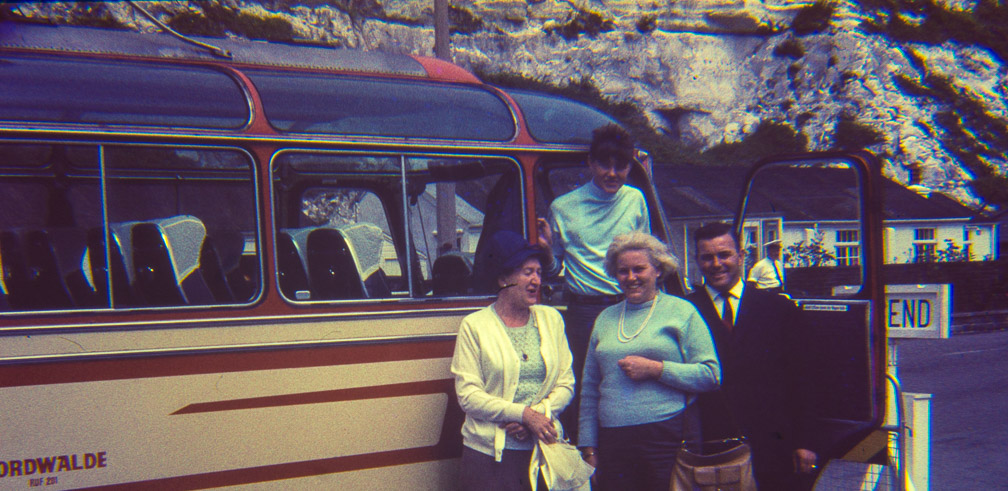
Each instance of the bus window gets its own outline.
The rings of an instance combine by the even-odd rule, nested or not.
[[[372,156],[287,151],[278,155],[273,162],[274,204],[276,219],[278,280],[281,293],[290,301],[315,301],[447,296],[482,294],[489,289],[477,285],[480,265],[481,238],[487,230],[509,229],[523,231],[520,173],[516,162],[507,159],[426,157]],[[447,226],[447,235],[438,231]]]
[[[859,177],[856,169],[846,163],[838,162],[764,166],[753,178],[747,198],[743,240],[746,256],[746,270],[751,271],[755,264],[768,256],[768,249],[779,248],[780,273],[784,279],[788,293],[799,298],[829,298],[835,295],[846,295],[859,290],[863,279],[861,255],[863,234],[861,230],[862,216]],[[767,246],[776,242],[779,246]]]
[[[96,170],[98,166],[98,152],[95,146],[3,144],[0,148],[0,248],[2,310],[19,311],[108,307],[108,301],[104,280],[104,250],[101,231],[101,192]]]
[[[140,146],[102,146],[105,168],[107,215],[109,222],[109,257],[114,307],[174,306],[247,303],[253,299],[261,285],[258,251],[254,181],[250,157],[242,151]]]
[[[409,209],[409,224],[413,246],[417,253],[421,289],[415,295],[450,296],[493,293],[495,289],[494,278],[487,278],[484,256],[485,245],[481,238],[488,237],[498,230],[506,229],[521,233],[525,230],[521,188],[517,163],[503,159],[422,158],[412,157],[407,159],[407,186]]]
[[[400,157],[368,156],[322,153],[284,152],[275,157],[273,164],[274,201],[277,253],[276,259],[280,292],[290,301],[309,301],[378,298],[409,295],[399,244],[404,242],[401,213],[402,178]]]
[[[154,126],[219,128],[240,128],[250,120],[249,104],[239,85],[230,76],[215,70],[201,67],[146,63],[140,64],[81,59],[4,56],[4,70],[0,71],[0,93],[4,93],[4,104],[0,106],[0,121],[50,122],[65,124],[120,124]],[[179,90],[180,87],[198,88],[198,90]]]
[[[326,75],[248,69],[248,74],[261,95],[266,115],[272,126],[281,132],[431,138],[450,138],[489,141],[507,141],[515,135],[514,120],[507,105],[498,96],[483,88],[469,86],[426,83],[414,81]],[[432,101],[452,101],[449,105]]]

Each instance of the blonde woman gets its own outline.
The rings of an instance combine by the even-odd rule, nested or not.
[[[604,310],[597,318],[590,338],[582,380],[578,444],[586,461],[596,467],[596,490],[668,490],[677,448],[682,441],[698,439],[698,420],[690,405],[693,394],[717,389],[720,379],[720,367],[707,325],[691,303],[658,290],[659,280],[676,269],[676,262],[663,243],[649,234],[634,232],[615,237],[607,251],[605,265],[607,273],[615,278],[625,296],[625,300]]]

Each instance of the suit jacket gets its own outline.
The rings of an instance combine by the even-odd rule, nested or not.
[[[704,440],[712,440],[745,435],[753,446],[754,460],[761,449],[765,457],[787,460],[779,465],[789,465],[792,451],[798,448],[815,449],[811,425],[813,401],[803,355],[808,329],[803,329],[802,313],[789,298],[779,294],[746,286],[740,300],[734,326],[730,331],[722,322],[713,303],[704,288],[699,288],[687,296],[704,318],[709,326],[722,369],[722,382],[720,390],[698,395],[698,403]]]

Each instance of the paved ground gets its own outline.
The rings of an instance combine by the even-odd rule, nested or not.
[[[931,491],[1008,489],[1008,401],[1008,331],[1001,331],[971,334],[956,334],[945,340],[903,340],[899,342],[899,374],[905,392],[932,393]]]

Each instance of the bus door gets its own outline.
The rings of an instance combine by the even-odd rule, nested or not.
[[[881,310],[883,289],[880,272],[882,259],[880,176],[879,166],[870,154],[823,153],[760,162],[752,169],[735,224],[745,253],[746,278],[753,265],[767,254],[767,245],[780,241],[784,291],[799,305],[807,333],[803,351],[810,388],[810,408],[816,416],[814,430],[817,437],[821,465],[833,459],[884,463],[887,438],[876,430],[880,427],[885,407],[885,333]]]

